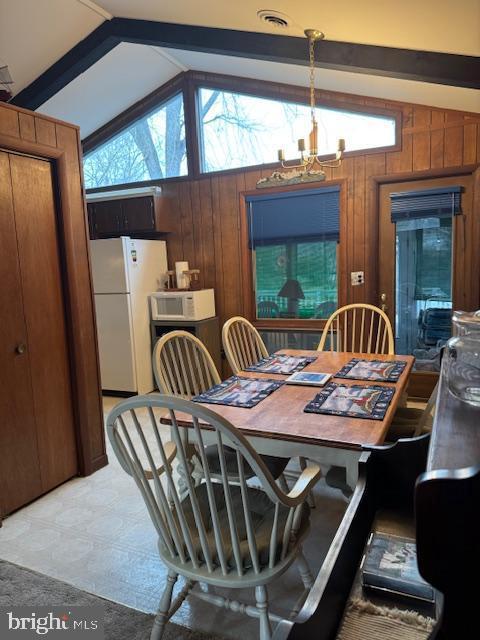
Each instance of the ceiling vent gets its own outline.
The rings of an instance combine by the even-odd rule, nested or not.
[[[257,12],[257,17],[263,22],[273,27],[283,29],[290,27],[292,22],[291,18],[285,14],[274,10],[267,10],[261,10]]]

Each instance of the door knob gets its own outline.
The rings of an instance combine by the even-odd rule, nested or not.
[[[26,348],[26,344],[22,343],[19,343],[15,348],[15,350],[16,354],[21,355],[26,352],[27,346]]]
[[[387,312],[388,308],[386,304],[387,297],[386,293],[382,293],[380,297],[381,301],[381,307],[382,311]]]

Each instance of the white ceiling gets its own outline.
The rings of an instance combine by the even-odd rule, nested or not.
[[[276,0],[265,7],[262,0],[242,0],[241,4],[222,0],[100,0],[97,4],[91,0],[0,0],[0,62],[8,65],[15,82],[13,93],[18,93],[106,19],[116,16],[301,36],[305,27],[322,28],[330,40],[336,40],[480,56],[480,0],[403,0],[400,8],[397,0],[341,0],[328,4],[294,2],[290,0]],[[122,43],[40,107],[39,111],[80,125],[83,138],[182,70],[192,69],[301,85],[308,84],[306,67],[254,60]],[[480,91],[374,76],[318,69],[316,86],[331,90],[455,109],[480,112]],[[281,31],[257,20],[256,12],[264,7],[284,12],[292,19],[291,27]]]
[[[0,62],[7,64],[14,82],[13,93],[17,93],[34,80],[73,47],[101,24],[105,18],[76,0],[0,0]]]
[[[201,0],[98,0],[100,5],[116,16],[253,31],[273,31],[257,19],[256,14],[259,9],[274,9],[285,13],[291,17],[294,23],[288,35],[302,35],[305,28],[318,28],[325,32],[329,40],[343,41],[424,50],[440,51],[470,55],[480,55],[480,0],[375,0],[336,0],[332,2],[280,0]]]
[[[174,64],[162,54],[161,50],[150,46],[121,43],[90,68],[75,79],[41,106],[38,111],[56,118],[80,125],[82,138],[90,134],[134,103],[181,72],[185,68],[180,63]]]

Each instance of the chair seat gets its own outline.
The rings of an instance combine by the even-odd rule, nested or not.
[[[276,480],[283,472],[290,459],[265,455],[267,456],[260,456],[272,475]],[[217,475],[221,475],[220,461],[218,455],[218,450],[216,445],[212,445],[205,448],[206,457],[208,462],[210,472]],[[224,449],[227,473],[229,477],[238,477],[237,457],[236,452],[232,447],[225,446]],[[255,476],[254,472],[246,462],[245,464],[245,477],[248,479]]]
[[[265,568],[269,563],[270,541],[275,510],[275,506],[265,492],[256,488],[247,487],[248,501],[260,567]],[[214,483],[212,487],[217,510],[220,530],[226,562],[230,569],[236,570],[236,564],[231,543],[231,537],[224,491],[222,485]],[[240,554],[244,571],[252,568],[252,561],[249,550],[241,492],[241,487],[233,485],[229,485],[233,509],[240,545]],[[221,566],[216,551],[214,531],[207,491],[207,487],[205,483],[194,488],[207,536],[207,542],[213,562],[216,567]],[[190,497],[186,496],[182,502],[183,510],[192,541],[193,547],[199,560],[204,561],[203,553],[192,507]],[[279,509],[275,553],[275,561],[279,560],[280,556],[284,532],[289,509],[281,505]],[[302,511],[298,527],[295,533],[295,539],[300,541],[308,530],[310,509],[306,503],[302,507]],[[173,515],[177,521],[176,511]]]
[[[393,442],[403,438],[409,438],[413,437],[418,424],[422,417],[424,412],[423,410],[409,407],[399,407],[396,411],[389,429],[385,438],[386,442]]]

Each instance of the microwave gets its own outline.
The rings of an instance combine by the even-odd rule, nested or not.
[[[193,321],[201,320],[215,316],[214,289],[202,289],[204,290],[184,291],[161,291],[154,293],[150,296],[151,310],[152,320],[170,320]]]

